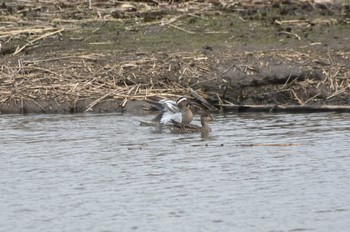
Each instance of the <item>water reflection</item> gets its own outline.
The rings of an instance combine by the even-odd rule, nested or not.
[[[298,230],[331,231],[347,231],[350,203],[348,199],[350,172],[348,168],[350,164],[348,139],[350,134],[349,114],[320,114],[238,114],[216,115],[208,138],[204,138],[199,134],[171,134],[166,131],[156,134],[153,128],[139,127],[139,120],[145,118],[132,115],[105,114],[57,115],[31,115],[27,116],[1,115],[0,153],[0,206],[3,210],[0,216],[1,227],[3,231],[156,231],[294,231]]]

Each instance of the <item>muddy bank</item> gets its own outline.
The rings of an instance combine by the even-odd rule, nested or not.
[[[126,4],[115,4],[111,1],[93,1],[91,8],[87,4],[62,1],[50,5],[44,2],[32,1],[23,2],[3,1],[0,10],[0,66],[0,113],[65,113],[88,112],[139,112],[144,106],[142,100],[149,95],[173,98],[184,95],[196,100],[190,93],[191,88],[219,109],[225,106],[240,105],[282,105],[305,106],[349,105],[350,51],[350,8],[346,1],[335,1],[331,3],[321,3],[309,1],[243,1],[239,3],[185,2],[133,2]]]

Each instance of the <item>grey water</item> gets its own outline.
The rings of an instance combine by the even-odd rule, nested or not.
[[[29,115],[0,115],[0,231],[58,231],[203,231],[348,231],[350,227],[350,115],[332,113],[310,114],[271,114],[257,113],[217,115],[211,125],[213,130],[208,137],[197,134],[172,134],[165,130],[161,132],[151,127],[139,127],[139,121],[153,117],[122,114]]]

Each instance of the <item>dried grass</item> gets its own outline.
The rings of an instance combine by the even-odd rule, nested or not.
[[[101,101],[110,98],[121,101],[136,99],[142,99],[148,96],[175,97],[188,93],[188,87],[191,82],[196,82],[203,74],[203,67],[206,67],[204,56],[197,56],[191,57],[184,54],[170,54],[166,61],[156,58],[156,54],[150,57],[147,56],[136,59],[130,56],[130,60],[124,57],[124,61],[116,63],[110,61],[114,59],[110,55],[98,54],[77,54],[74,56],[67,56],[44,59],[23,60],[19,59],[17,63],[13,63],[13,59],[3,60],[1,68],[0,84],[0,104],[10,100],[20,101],[24,99],[54,100],[58,103],[76,101],[89,99],[93,100],[98,99],[89,105],[87,110]],[[180,83],[177,79],[181,78],[185,80]],[[176,69],[172,66],[176,63]],[[169,72],[169,76],[165,75]]]
[[[270,57],[276,57],[282,61],[294,62],[302,66],[311,66],[322,70],[325,75],[325,79],[317,84],[328,85],[333,92],[325,98],[331,99],[349,90],[350,67],[333,61],[334,58],[323,53],[305,53],[293,50],[260,51],[249,53],[231,53],[221,59],[234,60],[239,60],[242,65],[232,65],[227,70],[216,71],[215,62],[204,55],[195,53],[175,53],[165,54],[144,54],[117,59],[111,54],[100,54],[83,51],[72,54],[64,54],[60,53],[55,56],[40,57],[20,56],[27,49],[33,46],[40,46],[40,41],[48,38],[59,39],[59,34],[65,30],[72,30],[76,28],[76,23],[118,21],[125,21],[137,18],[136,14],[172,12],[169,16],[150,22],[138,23],[138,27],[152,24],[167,25],[190,34],[196,33],[173,24],[184,15],[193,15],[193,17],[202,17],[200,12],[206,12],[210,15],[216,13],[220,10],[233,10],[239,11],[252,6],[270,7],[275,1],[224,1],[213,4],[208,1],[203,2],[192,1],[180,3],[164,1],[157,2],[151,1],[129,3],[129,8],[122,4],[116,4],[111,1],[74,1],[60,0],[56,2],[40,0],[23,0],[9,5],[7,9],[0,9],[0,46],[11,41],[21,39],[27,42],[19,47],[9,56],[3,57],[0,62],[0,104],[10,100],[23,103],[23,99],[40,100],[54,100],[57,104],[65,102],[76,102],[80,100],[90,100],[91,104],[86,108],[86,112],[100,102],[109,99],[119,100],[123,106],[128,100],[137,99],[142,99],[148,96],[175,97],[190,93],[189,88],[204,82],[211,81],[232,68],[240,70],[248,75],[257,72],[261,66],[270,64],[259,62]],[[297,95],[297,88],[302,88],[300,83],[293,85],[287,81],[280,89],[290,92],[301,105],[316,99],[318,95],[302,97]],[[275,22],[278,24],[299,27],[304,27],[311,23],[316,24],[331,24],[335,21],[329,18],[328,21],[287,20]],[[350,52],[333,52],[333,56],[350,57]],[[255,58],[255,63],[249,63],[246,57],[252,54]],[[211,93],[221,101],[219,93]],[[208,94],[198,90],[198,94],[204,96]],[[303,1],[309,3],[314,7],[313,1]],[[7,14],[11,7],[14,13]],[[299,35],[292,33],[296,38],[300,39]],[[228,33],[226,32],[206,32],[210,33]],[[312,81],[307,78],[303,82]]]

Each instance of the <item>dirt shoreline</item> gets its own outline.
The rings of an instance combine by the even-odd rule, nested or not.
[[[262,106],[250,110],[266,110],[271,106],[305,106],[305,113],[319,106],[319,111],[346,111],[350,101],[350,5],[344,1],[334,1],[330,3],[320,3],[309,1],[244,1],[234,4],[227,2],[173,2],[136,2],[114,4],[110,1],[94,1],[90,9],[87,4],[62,1],[49,5],[45,2],[33,1],[22,2],[4,1],[0,8],[0,114],[107,112],[142,112],[144,105],[143,99],[148,96],[157,96],[175,99],[184,95],[196,101],[190,93],[191,89],[221,110],[249,110],[245,105]],[[341,108],[327,108],[323,106],[345,106]],[[282,111],[281,107],[271,107]]]

